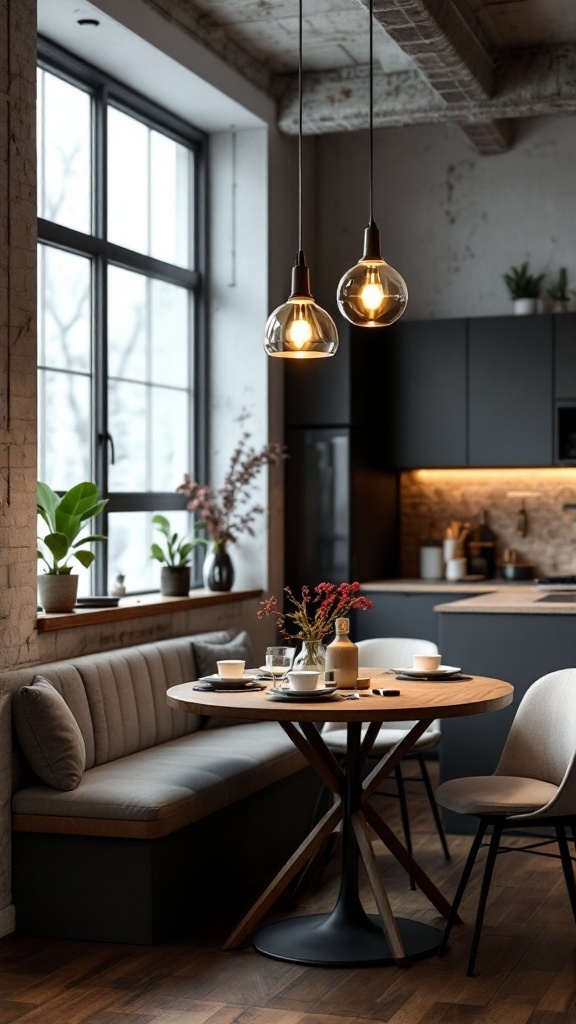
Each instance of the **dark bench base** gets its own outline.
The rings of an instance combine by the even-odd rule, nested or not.
[[[308,832],[319,787],[313,772],[306,769],[175,833],[159,839],[143,840],[14,832],[13,885],[17,933],[45,937],[143,944],[152,944],[192,931],[214,913],[233,907],[245,911],[255,890],[262,890]]]

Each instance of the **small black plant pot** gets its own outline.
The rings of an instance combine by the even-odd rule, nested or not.
[[[178,597],[188,596],[190,588],[190,566],[163,566],[161,570],[161,596]]]

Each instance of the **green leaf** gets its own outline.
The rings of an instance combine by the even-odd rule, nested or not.
[[[80,518],[84,522],[88,519],[97,516],[104,508],[108,502],[108,499],[105,499],[98,502],[93,506],[82,514]]]
[[[55,532],[47,535],[43,538],[43,541],[54,557],[56,561],[60,561],[61,559],[65,558],[68,553],[70,545],[66,536],[60,533]]]
[[[74,544],[73,547],[77,547],[84,544],[98,541],[103,542],[107,541],[108,537],[101,535],[88,535],[83,537]]]
[[[95,559],[95,556],[93,552],[88,550],[79,550],[74,552],[74,556],[85,568],[89,568]]]
[[[166,557],[164,553],[159,545],[154,542],[151,546],[151,557],[161,562],[166,562]]]
[[[85,520],[92,517],[100,512],[107,502],[98,502],[98,490],[95,484],[88,482],[83,482],[70,489],[62,498],[55,512],[55,519],[57,530],[65,534],[71,543],[75,540]]]
[[[38,512],[51,530],[55,530],[55,512],[61,500],[55,492],[45,483],[37,481],[37,504]]]
[[[152,523],[158,526],[159,529],[168,539],[170,535],[170,526],[169,522],[167,518],[160,514],[157,514],[152,517]]]

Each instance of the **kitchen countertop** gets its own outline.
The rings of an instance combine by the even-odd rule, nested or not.
[[[484,594],[502,589],[515,589],[521,586],[526,590],[531,585],[525,581],[523,583],[506,581],[497,579],[477,581],[461,581],[453,582],[442,579],[435,580],[416,579],[395,579],[365,582],[361,583],[361,590],[368,593],[372,592],[437,593]]]
[[[491,592],[447,604],[436,605],[433,610],[442,613],[458,612],[475,613],[560,615],[576,615],[576,601],[562,600],[563,594],[554,592],[554,601],[542,601],[543,597],[550,596],[550,592],[528,585],[516,585],[513,589],[507,590],[501,587]]]
[[[460,581],[455,583],[443,580],[434,581],[414,579],[388,580],[361,583],[361,589],[367,593],[427,593],[448,594],[461,593],[466,596],[462,599],[434,606],[434,611],[443,613],[523,614],[554,615],[576,615],[576,593],[572,592],[573,599],[562,600],[562,593],[558,591],[551,592],[536,587],[535,583],[492,580],[473,582]],[[543,601],[542,598],[554,593],[554,601]]]

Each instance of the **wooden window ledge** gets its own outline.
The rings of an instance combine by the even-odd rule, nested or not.
[[[42,632],[99,624],[116,621],[123,621],[150,616],[191,610],[229,603],[240,602],[260,597],[262,593],[261,589],[215,592],[201,588],[191,591],[187,597],[164,597],[157,593],[121,598],[118,607],[96,608],[78,608],[71,612],[63,613],[39,613],[37,617],[37,631]]]

